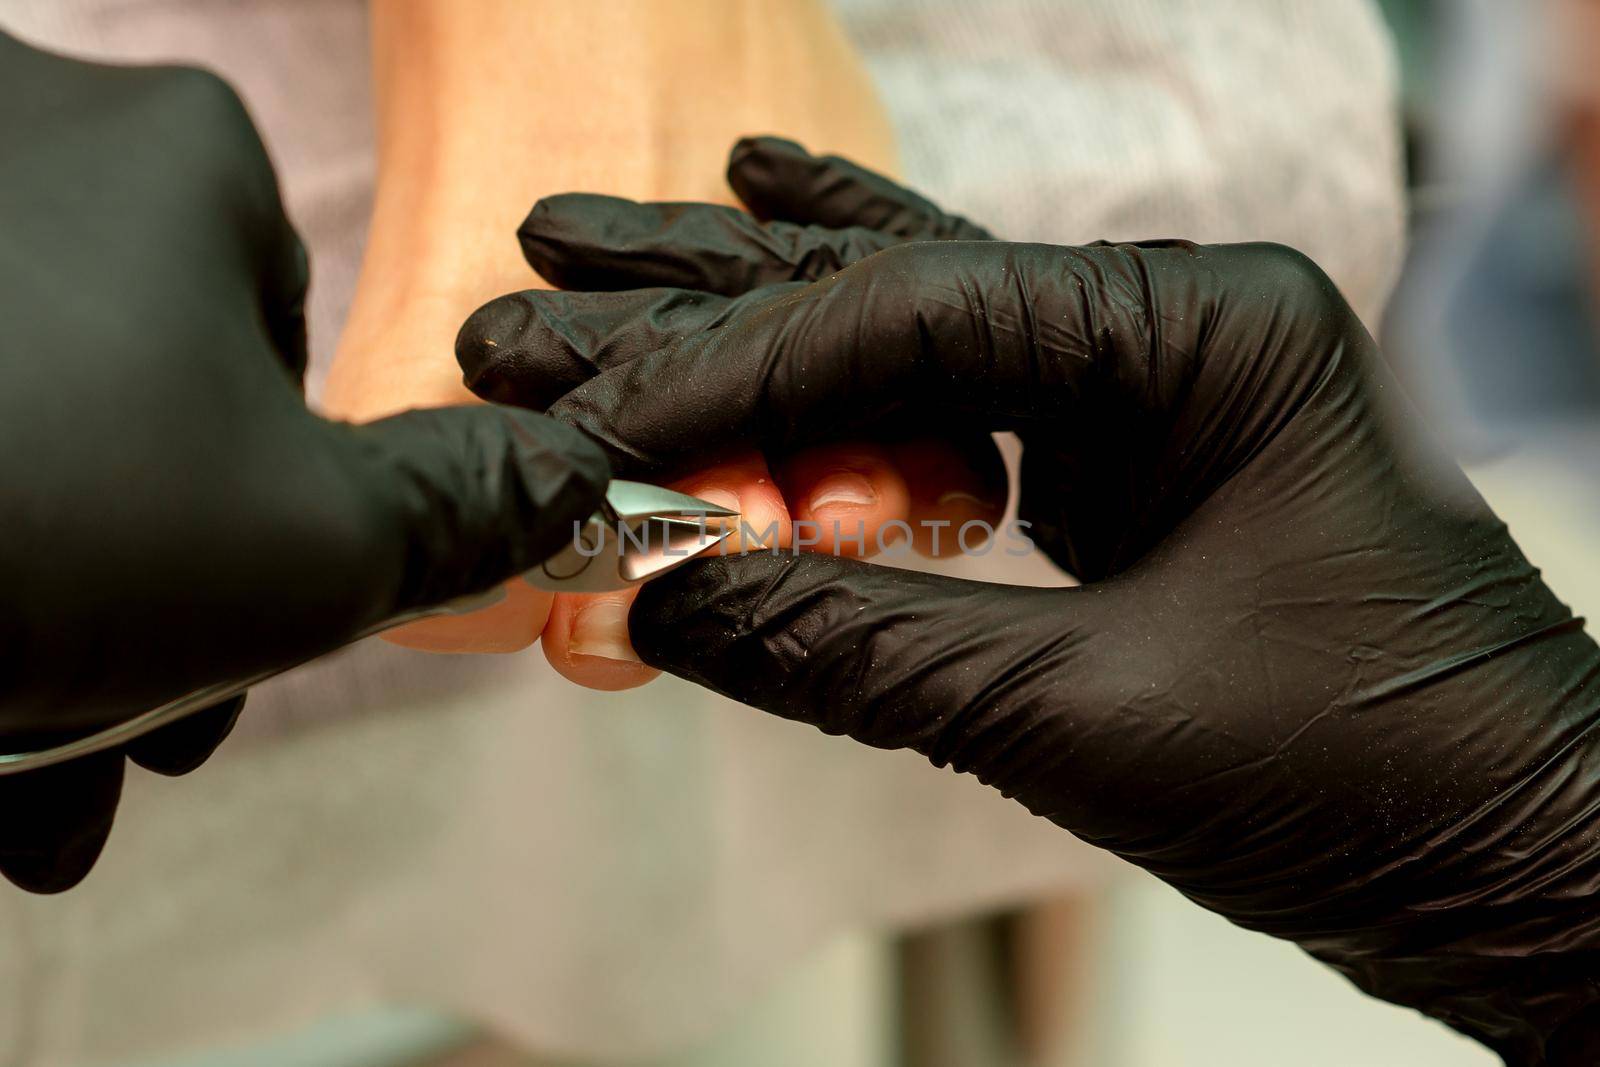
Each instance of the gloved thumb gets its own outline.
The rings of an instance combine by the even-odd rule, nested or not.
[[[645,585],[631,608],[631,642],[645,662],[766,711],[882,748],[914,748],[936,764],[973,773],[1030,806],[1030,782],[1064,746],[1051,743],[1050,731],[1071,728],[1068,716],[1045,720],[1035,699],[1042,679],[1060,676],[1084,643],[1093,641],[1098,598],[1086,591],[1023,588],[957,580],[828,556],[756,554],[698,559]],[[1062,597],[1081,603],[1086,611],[1067,610]]]
[[[487,404],[411,411],[346,430],[356,452],[361,494],[375,510],[377,546],[371,557],[378,570],[379,617],[393,616],[483,592],[533,567],[561,549],[573,535],[574,523],[590,516],[601,503],[610,476],[601,449],[579,430],[532,412]]]

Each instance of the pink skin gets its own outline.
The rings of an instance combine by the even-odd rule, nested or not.
[[[962,452],[948,442],[931,439],[891,445],[886,451],[909,488],[909,521],[913,531],[913,547],[919,554],[931,558],[947,558],[960,552],[958,534],[965,523],[979,523],[967,531],[966,545],[975,549],[986,540],[982,532],[997,528],[1004,516],[1008,491],[1003,470],[998,467],[981,475]]]
[[[399,646],[421,651],[456,654],[475,653],[507,653],[519,651],[531,645],[545,628],[552,609],[552,594],[534,588],[519,578],[505,583],[506,596],[496,604],[470,613],[437,616],[416,621],[383,633],[383,639]]]
[[[997,523],[1004,512],[1004,486],[987,483],[955,448],[932,440],[887,447],[869,443],[851,443],[806,450],[782,462],[774,479],[761,455],[751,453],[675,484],[673,488],[739,509],[746,525],[758,534],[776,521],[781,547],[790,547],[791,518],[817,524],[799,528],[805,537],[819,536],[818,543],[807,550],[871,556],[886,523],[932,519],[949,523],[941,540],[939,556],[955,551],[953,531],[969,520]],[[578,685],[615,692],[644,684],[659,673],[639,662],[628,640],[626,616],[634,591],[585,596],[557,595],[541,637],[546,657],[558,672]],[[883,539],[892,545],[898,529]],[[920,532],[914,544],[926,548]],[[835,540],[835,524],[844,536]]]
[[[556,594],[542,638],[545,655],[557,672],[579,685],[598,690],[623,690],[642,685],[660,673],[640,663],[630,644],[627,629],[627,612],[635,593],[634,589],[600,594]],[[785,544],[789,514],[782,496],[768,472],[765,461],[758,453],[748,453],[671,485],[675,489],[739,511],[746,526],[759,533],[772,524],[780,534],[780,544]]]

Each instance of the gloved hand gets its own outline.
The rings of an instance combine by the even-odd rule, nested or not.
[[[980,778],[1072,832],[1145,868],[1239,925],[1293,940],[1374,995],[1428,1012],[1521,1064],[1598,1063],[1600,931],[1600,652],[1458,470],[1423,442],[1369,335],[1326,276],[1300,254],[1274,245],[1200,246],[1176,241],[1070,248],[976,240],[983,232],[853,165],[766,139],[736,148],[729,181],[767,224],[724,209],[559,197],[547,203],[533,235],[569,262],[563,277],[606,289],[666,283],[696,288],[554,294],[504,346],[517,356],[471,369],[504,400],[527,396],[602,441],[619,476],[655,477],[685,467],[708,447],[747,441],[773,451],[893,425],[1015,432],[1023,442],[1020,510],[1038,547],[1085,584],[1061,591],[976,584],[819,556],[706,558],[646,586],[631,613],[633,641],[646,661],[757,707],[883,748],[907,747]]]
[[[609,474],[602,454],[577,431],[537,415],[482,407],[415,412],[356,428],[313,417],[303,405],[305,254],[283,213],[270,164],[243,107],[224,82],[199,70],[99,66],[42,53],[0,33],[0,375],[0,752],[33,750],[112,724],[195,689],[309,659],[394,616],[488,589],[557,549],[598,502]],[[95,861],[109,831],[123,776],[123,753],[112,751],[30,774],[0,777],[0,872],[27,889],[55,892],[76,883]],[[178,774],[200,763],[231,728],[238,699],[138,740],[127,753],[147,768]]]

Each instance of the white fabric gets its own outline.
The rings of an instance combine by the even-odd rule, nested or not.
[[[251,1037],[368,1001],[409,1002],[456,1010],[533,1049],[596,1057],[658,1050],[705,1033],[822,937],[856,925],[920,921],[1027,898],[1110,870],[1110,861],[977,785],[904,754],[876,752],[738,707],[668,679],[623,697],[577,691],[554,676],[539,657],[436,659],[372,643],[328,658],[258,690],[235,738],[201,771],[177,782],[134,773],[105,860],[83,887],[51,900],[0,890],[0,1063],[24,1065],[101,1063]],[[1356,0],[968,0],[852,0],[842,8],[887,96],[903,138],[910,180],[1010,237],[1055,240],[1165,235],[1289,241],[1320,259],[1372,322],[1399,259],[1400,205],[1391,58],[1375,13]],[[290,210],[313,250],[313,362],[323,367],[351,291],[373,173],[363,16],[358,0],[0,0],[0,24],[44,44],[109,57],[201,61],[227,75],[245,95],[281,169]]]
[[[1363,0],[839,0],[848,26],[867,56],[900,136],[906,174],[932,196],[1010,239],[1066,243],[1170,237],[1207,241],[1271,240],[1295,246],[1319,261],[1371,327],[1397,275],[1403,248],[1403,197],[1395,59],[1380,14]]]

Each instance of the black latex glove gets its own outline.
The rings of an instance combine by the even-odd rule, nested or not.
[[[1324,274],[1298,252],[1272,245],[1204,246],[1175,242],[1078,248],[919,239],[984,235],[877,176],[764,139],[736,148],[729,181],[766,225],[729,209],[571,196],[541,202],[521,237],[545,277],[612,290],[670,282],[690,290],[517,294],[483,308],[464,329],[457,354],[480,391],[541,406],[598,437],[622,476],[665,476],[737,441],[776,450],[914,421],[924,433],[1011,430],[1024,442],[1020,508],[1040,549],[1086,584],[1064,591],[977,584],[820,556],[708,558],[646,585],[631,612],[632,640],[644,660],[755,706],[881,747],[907,747],[980,778],[1085,839],[1112,850],[1243,926],[1293,940],[1370,992],[1440,1018],[1522,1064],[1592,1064],[1600,989],[1600,749],[1600,653],[1458,470],[1400,428],[1412,421],[1367,332]]]
[[[303,405],[305,254],[283,213],[270,164],[242,105],[223,81],[197,70],[90,65],[40,52],[0,35],[0,547],[0,752],[31,750],[111,724],[200,687],[309,659],[382,620],[491,587],[554,551],[598,501],[608,476],[603,455],[576,430],[533,414],[481,407],[415,412],[355,429],[314,417]],[[123,753],[112,751],[35,773],[0,778],[0,871],[26,889],[60,891],[85,875],[107,837],[123,777]],[[128,754],[149,768],[176,774],[199,764],[230,729],[239,699],[134,742]]]

